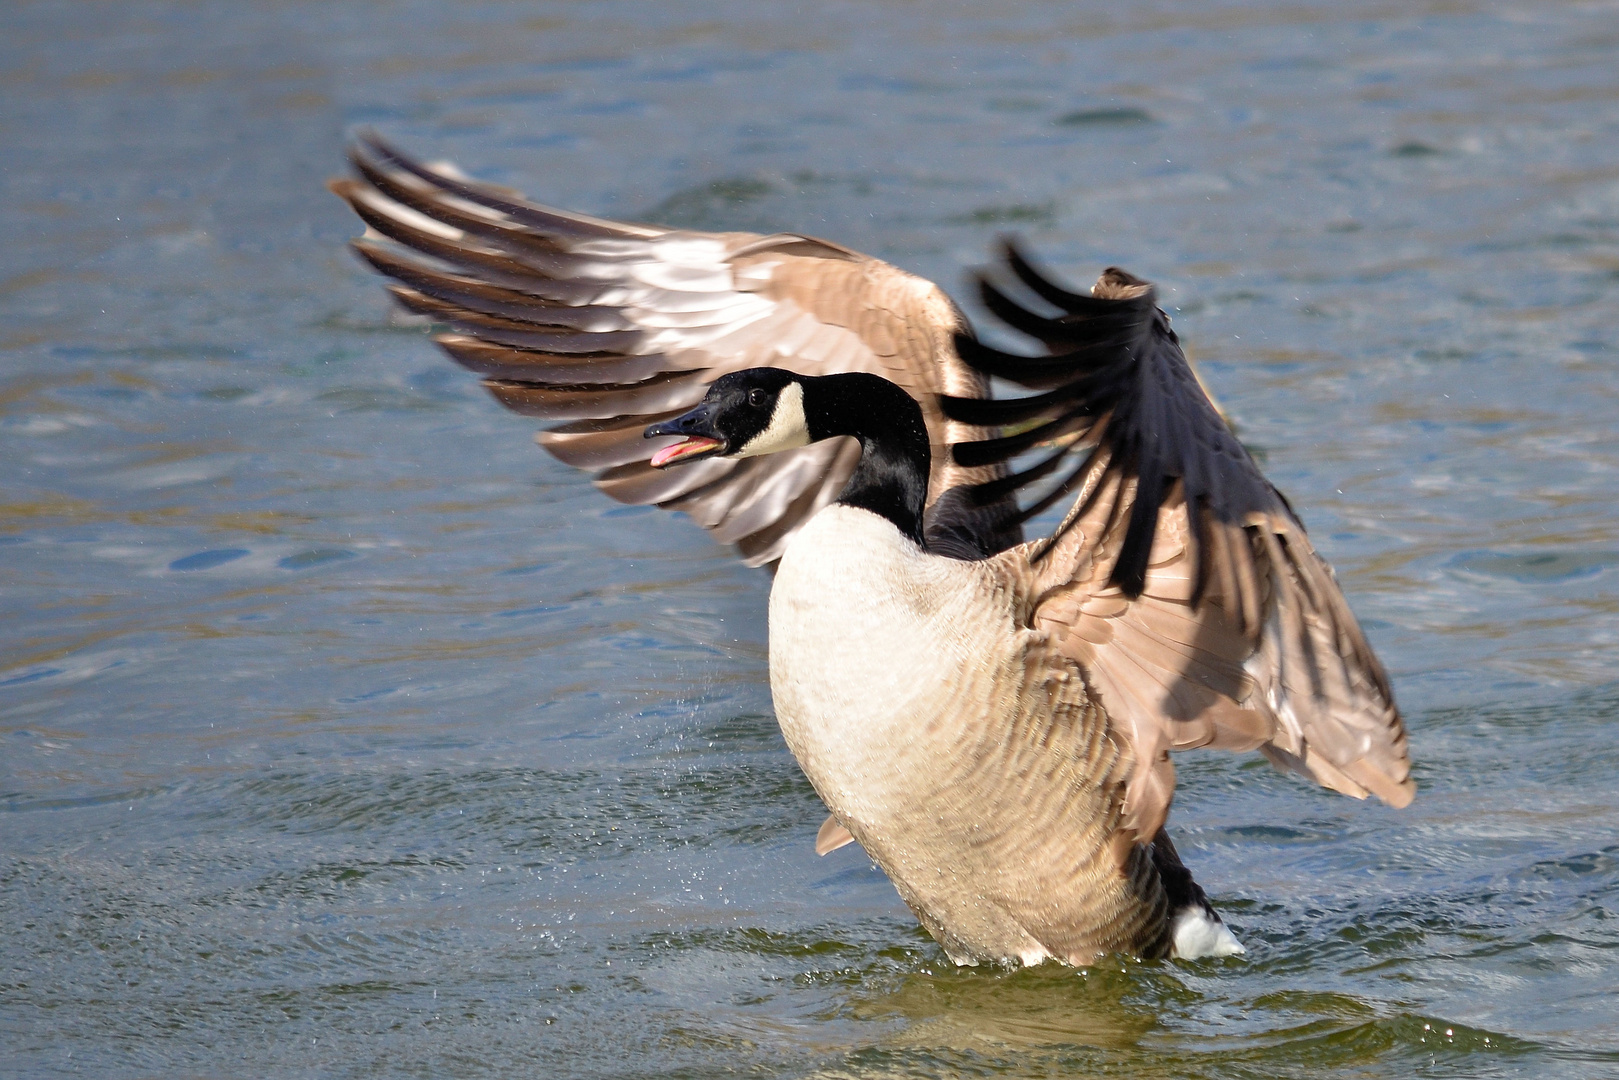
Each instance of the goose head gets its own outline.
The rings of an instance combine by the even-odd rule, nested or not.
[[[929,438],[920,405],[899,386],[874,374],[854,372],[810,377],[775,368],[753,368],[726,374],[713,382],[702,402],[688,412],[645,429],[645,438],[680,436],[682,440],[657,451],[649,461],[656,468],[714,457],[745,458],[795,449],[835,436],[851,436],[861,444],[861,457],[837,502],[877,512],[919,545],[923,543],[922,520],[930,466]]]
[[[658,450],[649,461],[655,469],[711,457],[745,458],[806,446],[815,440],[805,408],[805,377],[779,369],[757,368],[730,373],[714,381],[701,404],[678,417],[647,427],[645,438],[678,435],[682,440]]]

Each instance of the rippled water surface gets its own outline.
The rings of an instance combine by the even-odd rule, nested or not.
[[[1607,2],[767,3],[17,3],[0,9],[0,920],[0,1074],[24,1076],[788,1076],[1619,1076],[1619,369],[1619,7]],[[764,648],[767,585],[681,518],[613,505],[529,444],[529,430],[387,310],[381,290],[342,249],[355,224],[321,187],[355,124],[557,204],[636,220],[819,233],[897,262],[965,296],[962,272],[1011,229],[1076,282],[1115,262],[1155,279],[1210,384],[1313,530],[1391,671],[1410,723],[1421,796],[1403,813],[1317,791],[1254,760],[1189,754],[1171,827],[1183,852],[1250,951],[1246,958],[1026,971],[954,970],[858,850],[812,855],[821,812],[771,719]]]

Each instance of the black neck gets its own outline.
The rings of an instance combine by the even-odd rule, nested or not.
[[[859,439],[862,450],[859,463],[836,502],[865,509],[882,516],[921,547],[924,543],[922,525],[932,455],[920,405],[898,386],[873,374],[848,373],[805,379],[804,405],[811,436],[816,440],[845,434]]]

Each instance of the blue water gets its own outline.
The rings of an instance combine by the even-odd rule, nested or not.
[[[1619,13],[1603,4],[1272,2],[1100,4],[362,3],[9,5],[0,14],[0,1068],[5,1076],[798,1076],[1619,1077],[1619,330]],[[1171,830],[1249,952],[1245,958],[1019,972],[955,971],[857,849],[813,856],[820,807],[776,734],[766,681],[763,577],[669,514],[616,507],[530,444],[530,423],[503,411],[389,307],[343,246],[356,224],[321,187],[357,124],[557,205],[634,220],[819,233],[936,279],[977,313],[962,276],[1009,230],[1078,283],[1112,262],[1156,280],[1206,380],[1307,522],[1387,664],[1409,720],[1421,794],[1406,812],[1339,798],[1240,757],[1186,754]]]

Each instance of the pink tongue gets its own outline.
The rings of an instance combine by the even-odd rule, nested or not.
[[[657,451],[650,461],[652,467],[661,467],[671,462],[698,452],[712,448],[720,445],[720,440],[699,436],[693,436]]]

